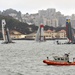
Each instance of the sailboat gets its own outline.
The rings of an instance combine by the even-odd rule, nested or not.
[[[3,39],[3,43],[2,44],[15,43],[13,42],[12,41],[9,33],[9,29],[6,27],[6,23],[4,18],[2,21],[2,31]]]
[[[66,34],[69,41],[68,40],[68,44],[75,44],[74,32],[72,26],[71,28],[71,23],[70,18],[67,18],[66,21]]]
[[[36,39],[34,39],[38,42],[40,42],[45,41],[44,30],[44,25],[42,24],[40,24],[36,34]]]
[[[75,42],[74,31],[72,27],[71,26],[71,21],[69,17],[67,17],[66,20],[66,35],[69,41],[64,43],[60,43],[57,41],[58,46],[60,44],[75,44]]]

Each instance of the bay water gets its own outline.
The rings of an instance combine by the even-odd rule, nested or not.
[[[47,40],[46,42],[37,42],[34,40],[15,40],[14,39],[15,43],[5,44],[1,44],[4,41],[0,40],[0,71],[0,75],[75,75],[75,66],[50,66],[43,63],[43,61],[45,58],[46,60],[48,55],[49,59],[53,60],[53,56],[63,56],[65,52],[66,53],[70,53],[70,61],[73,61],[73,57],[75,57],[75,45],[73,44],[68,44],[58,45],[53,41],[51,40]]]

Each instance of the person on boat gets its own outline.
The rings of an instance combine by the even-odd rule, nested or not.
[[[66,54],[65,55],[67,62],[69,62],[69,54],[70,53]]]
[[[49,57],[47,57],[47,60],[49,60]]]
[[[58,39],[57,41],[56,41],[58,45],[59,43]]]
[[[73,59],[73,62],[75,62],[75,56]]]

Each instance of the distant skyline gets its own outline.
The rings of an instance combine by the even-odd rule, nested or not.
[[[45,10],[49,8],[55,8],[57,12],[58,11],[59,11],[63,14],[66,15],[70,15],[75,14],[75,0],[0,0],[0,10],[2,11],[10,8],[14,9],[18,11],[21,11],[23,15],[24,14],[27,13],[31,14],[34,13],[38,13],[38,10],[43,10],[41,9]]]

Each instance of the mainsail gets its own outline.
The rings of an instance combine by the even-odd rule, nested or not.
[[[66,21],[66,33],[68,40],[69,38],[69,43],[75,43],[74,34],[73,28],[71,26],[71,22],[69,18],[67,18]]]
[[[4,18],[2,21],[2,30],[3,38],[4,42],[2,43],[12,43],[12,41],[9,34],[9,30],[6,26],[6,23]]]
[[[6,39],[5,36],[5,27],[6,23],[4,19],[2,21],[2,31],[3,37],[4,43]]]
[[[41,24],[38,29],[36,36],[36,39],[34,40],[39,41],[45,41],[44,30],[44,26],[45,25]]]

